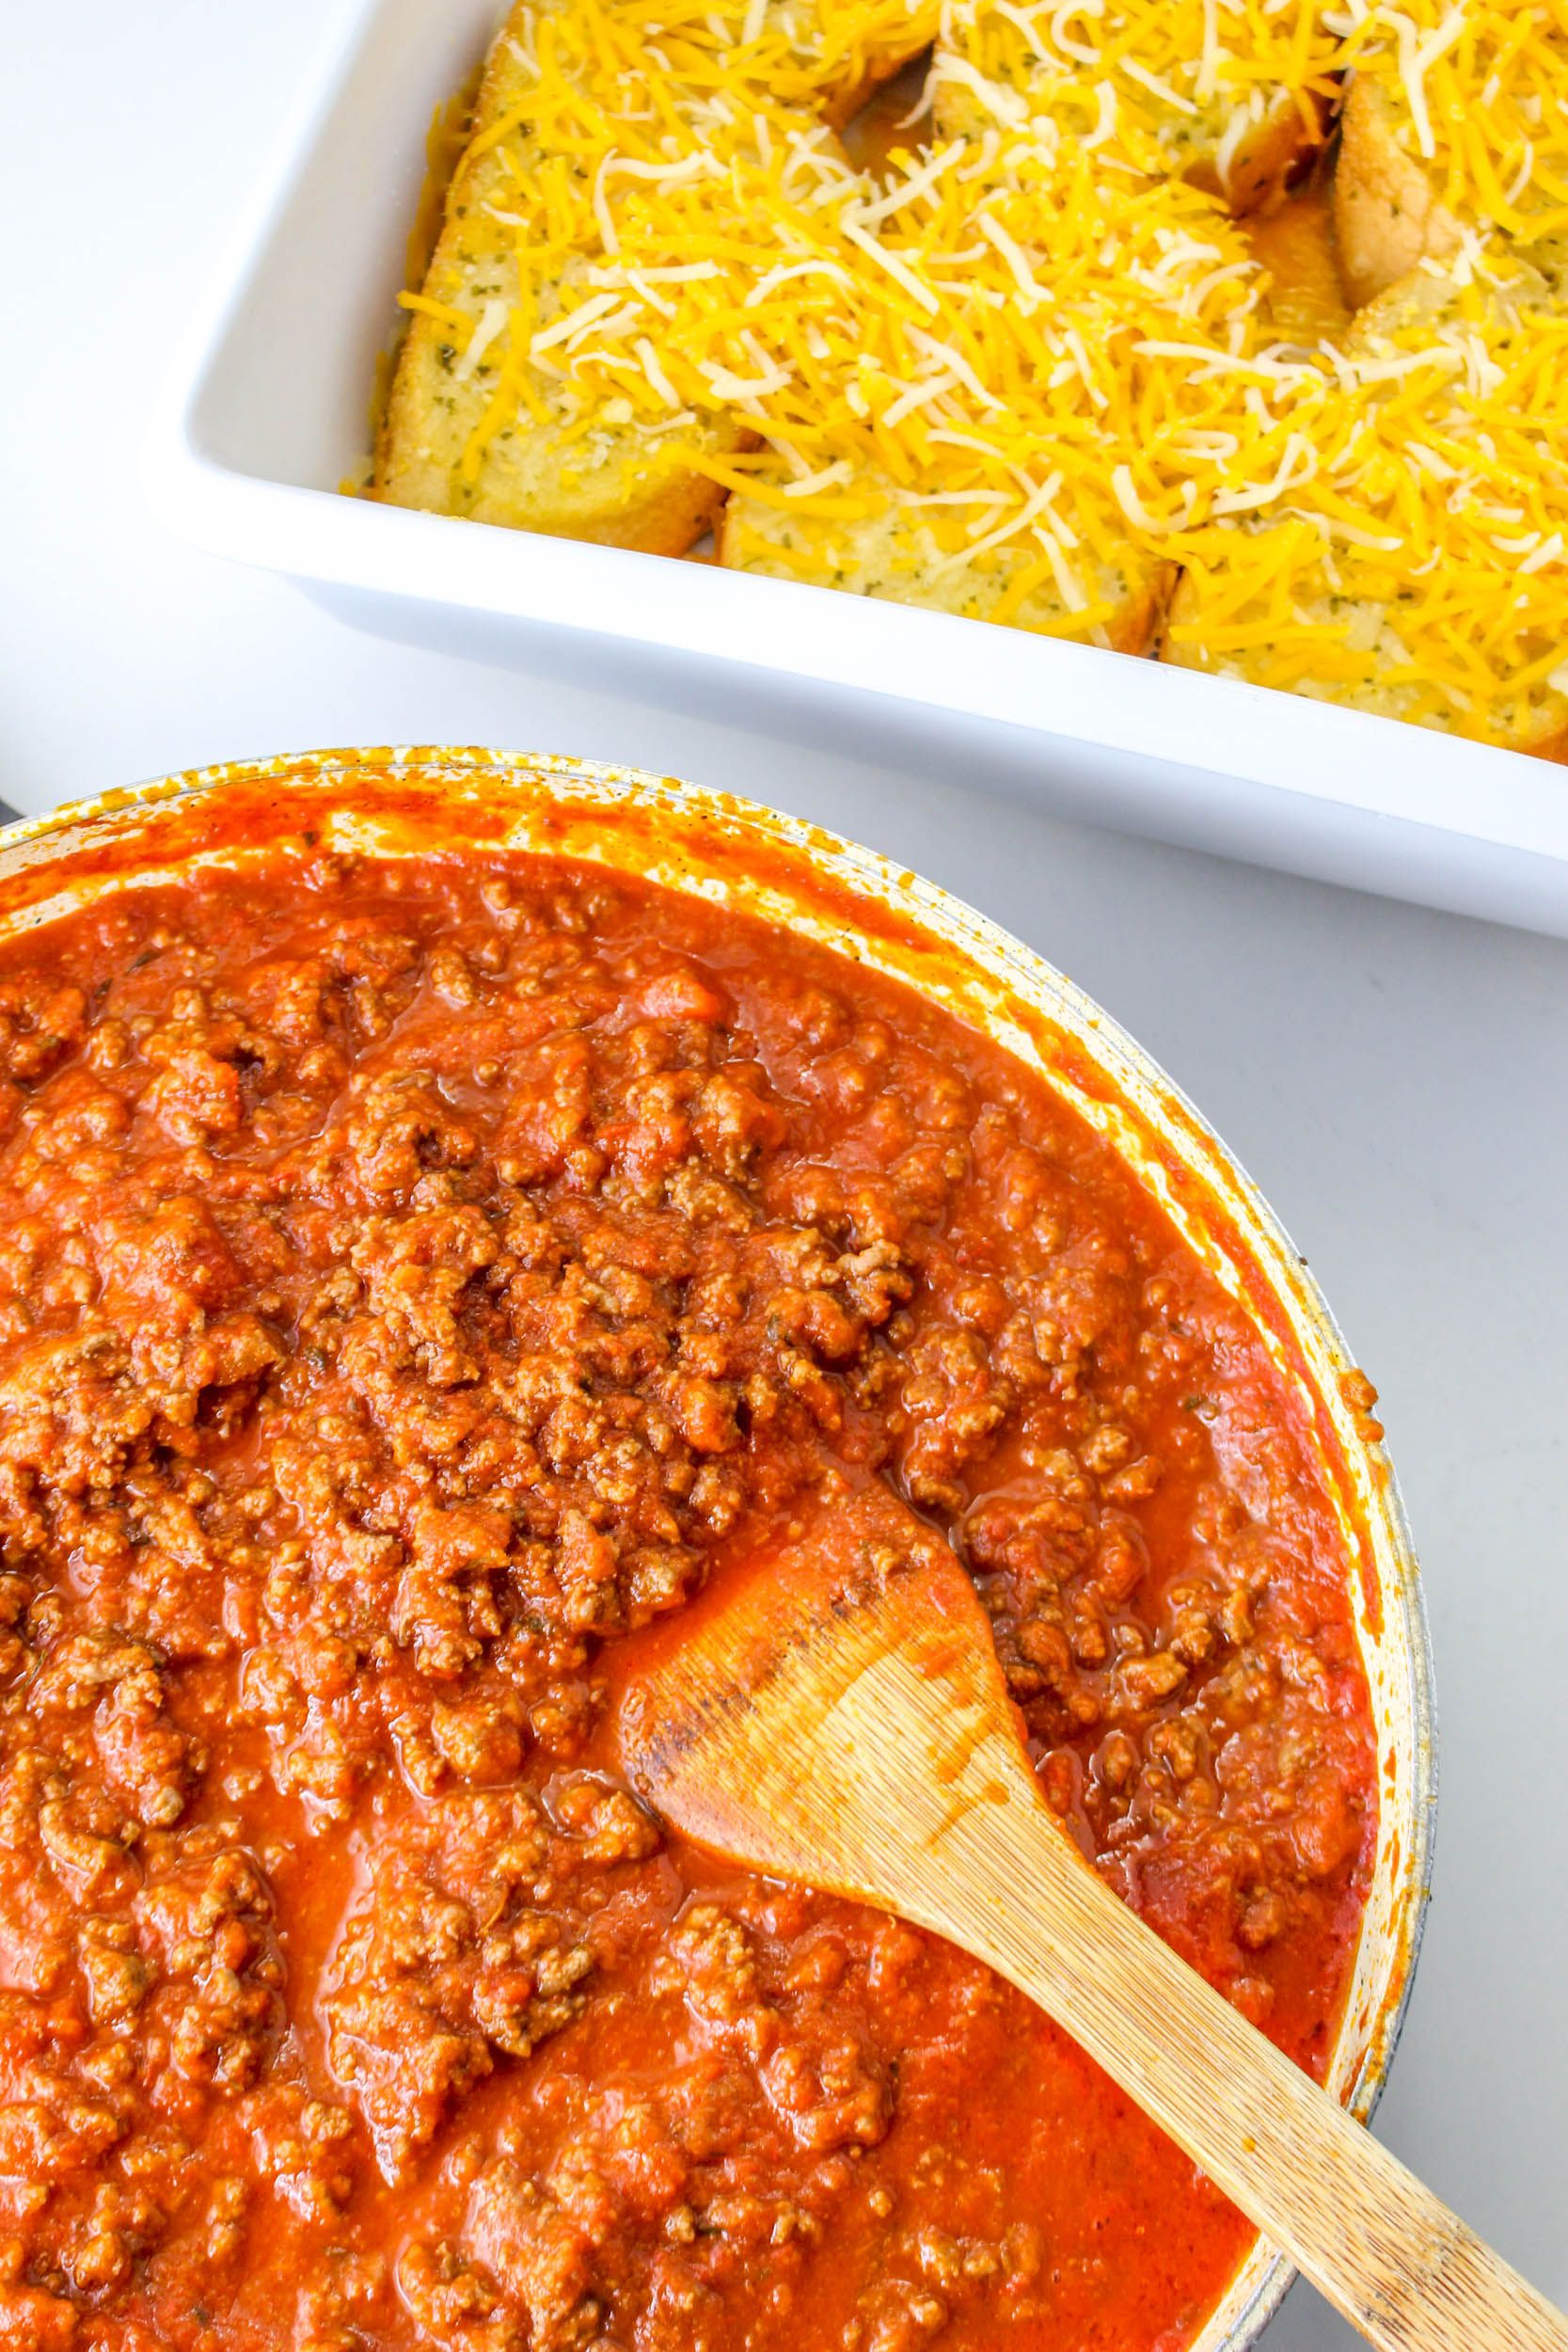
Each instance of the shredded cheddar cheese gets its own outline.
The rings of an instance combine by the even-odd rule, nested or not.
[[[1342,0],[1323,17],[1341,40],[1340,62],[1377,86],[1390,104],[1400,143],[1425,167],[1438,199],[1462,222],[1499,229],[1507,238],[1529,246],[1568,236],[1568,0]]]
[[[1178,657],[1482,736],[1528,732],[1560,692],[1568,505],[1568,321],[1496,240],[1568,226],[1568,0],[1512,10],[1424,0],[1396,9],[1369,0],[733,0],[700,8],[670,0],[548,0],[510,22],[514,88],[463,159],[450,200],[464,232],[404,306],[451,342],[450,400],[466,421],[455,472],[472,499],[509,438],[546,436],[569,485],[613,464],[629,498],[692,480],[726,493],[724,561],[1106,645],[1137,644],[1182,573],[1169,636]],[[1440,192],[1476,228],[1427,298],[1309,346],[1275,321],[1268,276],[1223,193],[1264,135],[1316,136],[1345,69],[1384,77]],[[871,83],[935,37],[930,148],[896,150],[880,177],[853,170],[830,126]]]
[[[1174,544],[1188,575],[1170,632],[1205,668],[1240,670],[1257,682],[1380,707],[1395,715],[1498,739],[1528,740],[1540,733],[1562,690],[1553,675],[1563,660],[1563,523],[1568,515],[1568,468],[1560,385],[1568,358],[1568,317],[1549,304],[1515,303],[1474,284],[1428,315],[1402,305],[1344,361],[1351,387],[1332,389],[1313,423],[1318,469],[1307,489],[1284,492],[1268,519],[1190,532]]]
[[[934,64],[939,119],[974,122],[1006,92],[1015,120],[1049,121],[1054,140],[1077,144],[1089,137],[1102,156],[1151,177],[1196,171],[1228,194],[1236,157],[1269,119],[1297,116],[1315,128],[1317,104],[1331,101],[1344,44],[1311,0],[1132,0],[1029,8],[1002,0],[958,0],[944,17],[944,40]]]

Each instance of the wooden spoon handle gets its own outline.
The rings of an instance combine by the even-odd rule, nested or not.
[[[1568,2352],[1568,2323],[1120,1902],[1059,1827],[1032,1772],[975,1592],[951,1550],[885,1489],[871,1486],[775,1548],[638,1682],[623,1725],[637,1785],[689,1836],[722,1856],[894,1911],[975,1954],[1047,2010],[1382,2352]]]
[[[1370,2341],[1390,2352],[1568,2352],[1568,2321],[1137,1918],[1071,1849],[1031,1786],[1023,1802],[967,1806],[943,1832],[911,1914],[988,1963],[1056,2019]]]

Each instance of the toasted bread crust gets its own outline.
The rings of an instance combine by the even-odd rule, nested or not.
[[[1377,86],[1358,76],[1351,85],[1341,118],[1341,147],[1334,185],[1335,224],[1343,282],[1352,308],[1360,309],[1405,277],[1426,259],[1444,259],[1459,249],[1460,225],[1437,199],[1423,169],[1400,145],[1389,103]]]
[[[920,23],[916,39],[912,28],[910,46],[881,53],[868,59],[860,76],[830,92],[819,108],[821,118],[834,133],[840,133],[881,87],[895,78],[929,46],[933,27]]]
[[[1198,643],[1176,642],[1171,631],[1195,628],[1202,618],[1199,598],[1191,574],[1183,574],[1171,596],[1158,658],[1173,665],[1255,684],[1271,684],[1264,672],[1268,648],[1250,658],[1233,653],[1215,658]],[[1490,732],[1479,738],[1494,745],[1568,765],[1568,698],[1553,692],[1534,707],[1529,723],[1513,732]],[[1378,716],[1402,720],[1412,717],[1409,689],[1373,679],[1358,688],[1341,683],[1321,698]],[[1471,733],[1455,720],[1427,716],[1418,722],[1445,733]],[[1334,612],[1324,603],[1322,619],[1346,619],[1344,610]],[[1310,686],[1292,690],[1312,693]],[[1367,612],[1371,608],[1354,607],[1352,612]]]
[[[1269,314],[1281,335],[1310,347],[1323,338],[1340,340],[1351,325],[1351,314],[1344,296],[1335,247],[1330,199],[1325,190],[1312,187],[1270,213],[1254,215],[1247,222],[1248,241],[1256,258],[1271,277],[1264,297]]]
[[[464,473],[463,452],[489,395],[475,396],[451,411],[441,406],[451,368],[439,355],[452,346],[438,324],[417,314],[399,359],[371,495],[385,503],[664,555],[682,555],[710,528],[725,499],[722,487],[697,471],[656,469],[642,443],[632,433],[610,433],[585,454],[581,443],[562,445],[559,424],[516,429],[492,443],[472,480]],[[721,417],[708,423],[704,437],[714,455],[746,448],[752,437]]]
[[[552,381],[531,373],[533,418],[519,401],[515,417],[475,451],[474,437],[493,397],[511,342],[510,323],[494,337],[477,366],[467,369],[452,324],[416,311],[402,347],[380,436],[371,496],[384,502],[494,524],[667,555],[683,555],[712,527],[724,503],[725,490],[701,471],[665,465],[648,434],[607,419],[586,437],[575,432],[576,408]],[[506,214],[510,184],[496,148],[473,156],[472,147],[516,105],[529,85],[525,43],[531,22],[562,8],[562,0],[518,0],[493,45],[476,99],[468,147],[453,179],[423,294],[476,322],[496,303],[511,311],[518,297],[518,264],[508,236],[487,208]],[[832,93],[820,111],[831,126],[842,120],[924,45],[931,27],[911,18],[911,44],[872,54],[853,82]],[[754,448],[756,435],[723,412],[709,412],[682,425],[680,438],[713,459]],[[539,290],[542,324],[560,300],[564,277]],[[531,133],[517,127],[513,141],[531,161],[536,145]]]
[[[1037,551],[1029,547],[994,552],[988,566],[983,562],[948,567],[928,552],[923,563],[913,537],[917,520],[893,499],[889,511],[858,524],[835,525],[832,533],[840,566],[832,582],[835,590],[889,599],[978,620],[989,620]],[[1120,551],[1118,562],[1088,584],[1116,608],[1100,625],[1104,642],[1119,653],[1145,654],[1153,649],[1179,576],[1176,565],[1149,558],[1129,545]],[[717,533],[717,558],[722,565],[787,579],[797,576],[785,554],[769,555],[768,542],[784,551],[794,545],[802,528],[778,509],[737,492],[730,498]],[[1010,625],[1062,634],[1073,612],[1052,580],[1032,590],[1009,614]]]
[[[1326,135],[1324,107],[1315,96],[1280,90],[1261,121],[1243,138],[1221,170],[1216,153],[1191,167],[1185,175],[1194,184],[1220,197],[1238,219],[1274,212],[1283,203],[1290,188],[1308,168],[1323,148]]]
[[[420,453],[430,415],[421,380],[430,373],[418,356],[398,371],[383,458],[371,495],[382,502],[506,527],[669,556],[684,555],[712,526],[724,502],[724,488],[702,474],[681,471],[653,483],[638,479],[635,463],[623,451],[594,469],[581,487],[561,482],[567,469],[547,430],[525,438],[515,468],[491,460],[469,494],[461,473],[461,449],[442,459]],[[716,453],[744,446],[742,436],[724,440],[712,436]]]
[[[1145,581],[1142,591],[1130,599],[1123,617],[1110,628],[1112,649],[1124,654],[1144,657],[1155,651],[1165,625],[1166,616],[1181,578],[1180,567],[1173,564],[1159,564]]]
[[[723,489],[698,471],[664,467],[647,437],[628,428],[563,439],[575,411],[548,381],[536,377],[532,387],[542,421],[519,406],[517,419],[487,441],[477,464],[468,453],[510,349],[510,322],[495,336],[481,365],[467,371],[452,326],[417,311],[400,354],[378,448],[372,497],[389,504],[666,555],[681,555],[710,528],[723,500]],[[519,297],[516,257],[504,229],[484,211],[487,203],[506,212],[507,182],[496,149],[472,157],[470,147],[515,104],[528,81],[512,37],[523,29],[526,10],[520,0],[493,46],[476,102],[468,151],[457,167],[424,292],[476,322],[489,302],[514,306]],[[718,457],[746,448],[752,437],[721,414],[684,427],[682,437]],[[541,291],[546,305],[558,300],[564,278]]]

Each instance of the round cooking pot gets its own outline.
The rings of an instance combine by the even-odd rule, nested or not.
[[[110,892],[242,862],[249,850],[335,847],[387,858],[462,846],[548,851],[589,861],[734,906],[796,930],[917,988],[1043,1073],[1155,1195],[1200,1259],[1245,1311],[1302,1407],[1305,1438],[1340,1529],[1353,1580],[1356,1633],[1374,1710],[1381,1769],[1377,1852],[1352,1983],[1327,2070],[1327,2087],[1361,2118],[1370,2114],[1387,2073],[1416,1963],[1428,1887],[1435,1798],[1429,1650],[1414,1557],[1391,1464],[1366,1409],[1367,1391],[1315,1280],[1255,1186],[1178,1089],[1123,1030],[1050,964],[942,889],[837,836],[731,796],[624,769],[479,749],[368,749],[240,763],[165,779],[19,824],[0,834],[0,937],[51,919]],[[1195,2352],[1240,2352],[1256,2342],[1294,2276],[1287,2260],[1258,2245],[1196,2341]]]

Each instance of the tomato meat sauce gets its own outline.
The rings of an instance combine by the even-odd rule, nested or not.
[[[1343,1551],[1288,1388],[1259,1337],[1131,1173],[1039,1077],[914,993],[749,916],[562,860],[475,851],[375,862],[301,850],[108,897],[6,946],[0,998],[0,2338],[18,2352],[1077,2352],[1180,2346],[1199,2328],[1251,2243],[1249,2227],[1059,2031],[982,1967],[892,1918],[720,1866],[666,1831],[616,1774],[606,1692],[638,1642],[827,1478],[879,1476],[948,1536],[977,1585],[1049,1803],[1119,1894],[1296,2060],[1321,2072],[1350,1978],[1377,1828],[1372,1733]]]

